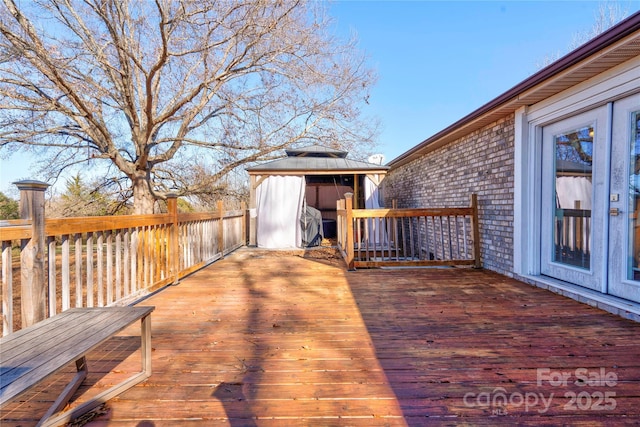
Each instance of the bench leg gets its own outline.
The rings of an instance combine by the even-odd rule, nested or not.
[[[75,361],[77,372],[72,380],[65,388],[40,421],[38,425],[39,426],[43,425],[52,415],[62,410],[87,376],[88,371],[85,357],[84,356]]]
[[[82,415],[99,406],[137,384],[150,377],[151,373],[151,316],[149,315],[141,319],[141,372],[99,394],[90,400],[66,412],[58,414],[46,420],[44,418],[38,426],[46,427],[62,425]]]

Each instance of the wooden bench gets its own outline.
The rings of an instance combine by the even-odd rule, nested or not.
[[[101,308],[73,308],[0,339],[0,408],[4,405],[72,362],[76,364],[77,372],[72,380],[66,387],[38,424],[43,426],[60,425],[85,413],[98,406],[147,378],[151,375],[151,332],[150,315],[155,307],[105,307]],[[90,400],[64,413],[60,413],[87,375],[88,371],[85,355],[102,343],[138,320],[141,320],[141,351],[142,367],[141,372],[99,394]]]

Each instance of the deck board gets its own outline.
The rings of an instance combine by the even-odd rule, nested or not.
[[[157,306],[152,316],[153,376],[107,404],[106,413],[91,422],[88,426],[189,425],[270,426],[307,425],[420,426],[435,422],[442,425],[552,425],[615,425],[640,423],[640,325],[563,297],[490,272],[468,269],[377,269],[346,272],[339,260],[307,258],[244,248],[141,303]],[[93,370],[88,382],[94,389],[80,388],[79,401],[139,368],[133,331],[125,331],[88,357]],[[2,414],[2,425],[28,426],[51,394],[46,386],[23,402],[7,407]],[[575,370],[581,368],[592,374],[602,369],[617,376],[614,386],[576,386]],[[573,373],[566,387],[537,382],[538,368]],[[482,393],[492,397],[501,390],[516,401],[502,405],[485,405],[476,398]],[[593,404],[588,409],[572,408],[565,394],[587,392]],[[614,393],[616,408],[604,410],[593,407],[598,391]],[[549,407],[517,405],[517,397],[535,395],[549,400]]]

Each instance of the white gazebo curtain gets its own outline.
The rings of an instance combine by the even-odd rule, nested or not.
[[[305,178],[301,176],[269,176],[256,188],[257,240],[257,246],[263,248],[296,248],[302,246],[302,231],[300,225],[300,221],[305,192]]]
[[[368,243],[373,246],[388,245],[388,236],[384,220],[380,218],[372,218],[367,220],[368,233]],[[369,176],[366,176],[364,180],[365,200],[365,209],[377,209],[382,207],[382,203],[380,201],[380,194],[378,186]]]

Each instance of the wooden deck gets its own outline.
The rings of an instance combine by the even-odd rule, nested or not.
[[[287,426],[292,425],[349,426],[496,425],[638,425],[640,419],[640,325],[554,294],[489,272],[469,269],[410,269],[345,271],[341,260],[292,256],[280,253],[243,249],[142,302],[157,307],[152,316],[153,373],[150,379],[113,400],[87,425],[144,426]],[[102,372],[89,377],[93,390],[79,389],[79,402],[139,368],[137,326],[110,341],[89,357],[87,362]],[[1,426],[32,426],[65,378],[56,378],[3,410]]]

